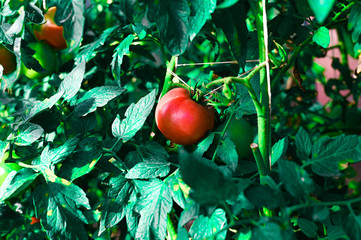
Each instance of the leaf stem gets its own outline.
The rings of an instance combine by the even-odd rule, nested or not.
[[[177,238],[177,232],[175,228],[174,224],[171,217],[170,213],[168,213],[167,216],[167,230],[171,240],[176,240]]]

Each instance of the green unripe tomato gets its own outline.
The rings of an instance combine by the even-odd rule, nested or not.
[[[253,141],[253,132],[251,124],[246,120],[244,118],[238,119],[234,118],[233,116],[229,123],[223,138],[229,137],[235,145],[238,156],[239,160],[240,159],[247,156],[251,151],[250,145]],[[226,123],[220,125],[217,129],[218,132],[222,132],[226,125]]]
[[[6,178],[9,173],[15,170],[16,171],[20,170],[21,168],[18,164],[14,163],[7,163],[1,162],[0,165],[0,186],[2,185]]]
[[[31,49],[35,51],[35,53],[33,56],[39,63],[41,66],[45,71],[43,72],[38,72],[33,69],[31,69],[27,68],[24,64],[22,64],[21,69],[21,73],[27,77],[31,79],[33,79],[42,78],[51,74],[56,70],[57,64],[57,57],[55,51],[48,45],[42,42],[35,42],[28,45]]]

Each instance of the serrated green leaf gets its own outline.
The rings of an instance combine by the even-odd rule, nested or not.
[[[284,156],[287,150],[288,146],[288,138],[286,137],[280,140],[273,145],[271,153],[271,166],[273,166],[278,160],[283,159]]]
[[[125,90],[126,89],[114,86],[100,86],[102,87],[97,87],[90,90],[83,95],[83,97],[78,100],[74,112],[75,116],[85,116],[89,113],[93,112],[98,108],[96,107],[101,107],[105,106],[108,102],[117,97],[121,95]]]
[[[129,179],[146,179],[160,177],[165,177],[169,172],[170,168],[169,163],[159,163],[153,162],[155,163],[149,162],[142,162],[137,164],[128,171],[125,177]]]
[[[125,113],[125,119],[121,120],[118,114],[112,125],[112,132],[114,137],[120,138],[125,142],[129,141],[143,125],[146,119],[152,110],[155,103],[156,91],[157,90],[153,90],[153,91],[144,97],[139,100],[136,104],[131,104],[128,108]]]
[[[39,186],[34,193],[34,201],[37,207],[37,215],[41,220],[42,225],[51,239],[87,239],[87,233],[84,227],[84,223],[88,223],[85,217],[79,208],[84,207],[90,210],[89,202],[84,191],[77,186],[63,179],[57,177],[53,174],[48,173],[48,184]]]
[[[251,185],[251,186],[244,190],[244,194],[247,199],[248,199],[250,203],[259,208],[265,207],[270,209],[274,209],[280,205],[280,197],[277,192],[276,192],[272,189],[263,185]]]
[[[70,160],[63,164],[59,172],[59,176],[63,177],[72,181],[85,175],[92,171],[95,167],[102,155],[101,151],[95,148],[90,148],[88,149],[81,149],[74,153]]]
[[[296,139],[295,140],[297,156],[302,160],[306,160],[310,158],[310,156],[312,149],[312,143],[310,138],[308,134],[305,130],[305,129],[301,127],[298,131],[296,135]]]
[[[105,30],[99,37],[97,40],[91,43],[84,46],[83,47],[81,51],[76,55],[75,61],[75,65],[78,65],[84,58],[86,62],[87,62],[94,58],[95,57],[97,53],[96,50],[103,45],[106,40],[113,31],[118,28],[118,26],[114,26]]]
[[[49,109],[53,107],[58,100],[63,96],[64,92],[62,91],[60,91],[48,99],[46,99],[42,101],[38,101],[31,107],[26,110],[25,111],[22,117],[23,121],[26,122],[27,122],[36,115],[46,109]]]
[[[205,239],[206,239],[212,236],[225,226],[227,223],[226,215],[224,210],[222,209],[216,209],[212,214],[210,217],[207,217],[202,215],[195,219],[189,232],[190,232],[191,237],[196,240]],[[226,237],[227,233],[228,232],[224,231],[216,235],[214,239],[220,240],[224,240]]]
[[[103,203],[102,212],[100,223],[99,234],[103,233],[106,228],[110,228],[114,226],[120,222],[124,218],[125,214],[125,208],[127,207],[130,196],[133,190],[133,188],[129,181],[121,175],[111,178],[109,183],[110,187],[107,198]]]
[[[155,20],[162,40],[165,44],[170,54],[174,56],[182,54],[187,48],[189,35],[188,36],[190,9],[187,0],[161,0],[155,4],[157,8],[152,10],[156,11],[156,18]]]
[[[78,92],[80,90],[81,84],[83,80],[85,71],[85,67],[86,63],[85,60],[82,60],[65,78],[61,83],[59,87],[59,92],[64,92],[63,99],[64,97],[63,101],[68,101],[72,99]]]
[[[200,214],[200,205],[195,202],[194,200],[189,200],[191,201],[188,201],[184,208],[184,209],[181,213],[178,223],[178,230],[185,226],[188,222],[188,224],[193,220],[197,218]]]
[[[327,48],[329,46],[330,42],[330,35],[329,30],[325,27],[322,26],[318,29],[317,29],[313,36],[313,42],[314,42],[320,46],[324,48]]]
[[[316,174],[327,177],[336,176],[340,175],[339,167],[339,163],[347,160],[351,162],[357,162],[361,161],[361,152],[360,143],[361,145],[360,137],[356,135],[351,135],[347,136],[342,135],[332,138],[328,137],[324,137],[318,140],[314,145],[312,149],[312,154],[311,165],[312,169]]]
[[[165,183],[167,183],[170,192],[174,201],[175,202],[183,209],[184,209],[187,202],[188,197],[190,188],[187,186],[181,178],[180,173],[178,168],[176,171],[165,179]]]
[[[129,53],[129,47],[133,41],[135,37],[134,35],[128,35],[118,46],[115,50],[111,64],[112,70],[113,75],[114,75],[116,80],[118,81],[118,85],[120,86],[120,78],[122,74],[122,70],[121,67],[123,60],[123,55]]]
[[[172,198],[168,189],[167,185],[159,179],[153,179],[143,187],[142,191],[142,195],[139,200],[136,204],[135,207],[136,212],[140,213],[140,217],[138,226],[135,237],[138,239],[150,239],[150,236],[153,235],[159,239],[164,239],[166,235],[167,219],[167,214],[171,211],[172,207]]]
[[[17,195],[20,192],[28,187],[35,179],[40,173],[36,173],[31,169],[24,168],[17,171],[13,171],[8,175],[3,183],[0,187],[0,202]]]
[[[332,9],[335,0],[308,0],[308,2],[312,10],[313,11],[318,22],[322,24]]]
[[[235,191],[235,184],[232,179],[230,175],[225,175],[221,169],[215,163],[210,160],[202,158],[195,158],[191,155],[183,150],[181,150],[179,156],[181,176],[185,183],[191,188],[190,197],[195,200],[200,204],[209,205],[214,205],[223,202],[232,197],[234,197]]]
[[[41,136],[44,132],[44,129],[40,126],[36,124],[30,123],[24,123],[26,124],[22,124],[19,128],[19,132],[16,139],[15,144],[22,146],[26,146],[31,144],[41,137]]]
[[[51,168],[56,164],[62,161],[73,152],[77,145],[79,141],[79,139],[75,138],[71,138],[66,141],[63,145],[57,148],[50,149],[49,145],[46,146],[42,152],[40,157],[34,160],[33,163],[35,165],[39,165],[43,167],[41,168]]]
[[[221,140],[221,144],[218,145],[217,150],[217,154],[224,163],[227,164],[232,171],[235,171],[237,167],[238,163],[238,155],[236,149],[236,147],[232,141],[229,137],[226,137],[222,142]]]
[[[0,162],[2,162],[3,157],[6,151],[6,150],[8,143],[5,141],[0,140]]]
[[[191,42],[194,38],[198,33],[214,11],[216,6],[217,1],[215,0],[210,0],[206,1],[202,0],[194,0],[190,5],[190,9],[191,15],[189,18],[189,26],[190,28],[188,32]]]
[[[279,170],[279,174],[280,178],[284,185],[287,191],[293,196],[297,198],[306,197],[314,190],[314,183],[312,179],[307,172],[295,163],[291,161],[285,160],[279,160],[278,163]]]
[[[159,143],[152,141],[137,147],[136,151],[129,152],[126,157],[125,161],[128,167],[130,168],[141,162],[154,163],[167,163],[167,160],[169,156],[167,152],[165,150]]]

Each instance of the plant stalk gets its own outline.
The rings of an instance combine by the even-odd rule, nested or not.
[[[250,1],[252,10],[255,16],[258,39],[259,53],[259,59],[261,63],[266,62],[266,68],[260,69],[260,98],[261,108],[256,108],[257,112],[258,121],[258,141],[259,149],[265,166],[264,172],[268,173],[270,169],[270,160],[271,138],[270,110],[271,103],[270,102],[271,97],[270,94],[270,77],[269,72],[268,49],[268,32],[267,27],[266,4],[266,0],[260,0],[256,1]],[[260,173],[264,171],[260,171]]]

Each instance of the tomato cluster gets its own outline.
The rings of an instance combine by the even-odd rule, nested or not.
[[[174,88],[165,94],[160,100],[156,108],[155,116],[157,125],[159,129],[167,139],[177,144],[184,145],[190,145],[196,143],[205,136],[206,132],[212,130],[214,126],[215,117],[214,110],[210,107],[199,104],[191,98],[189,91],[183,88]]]

